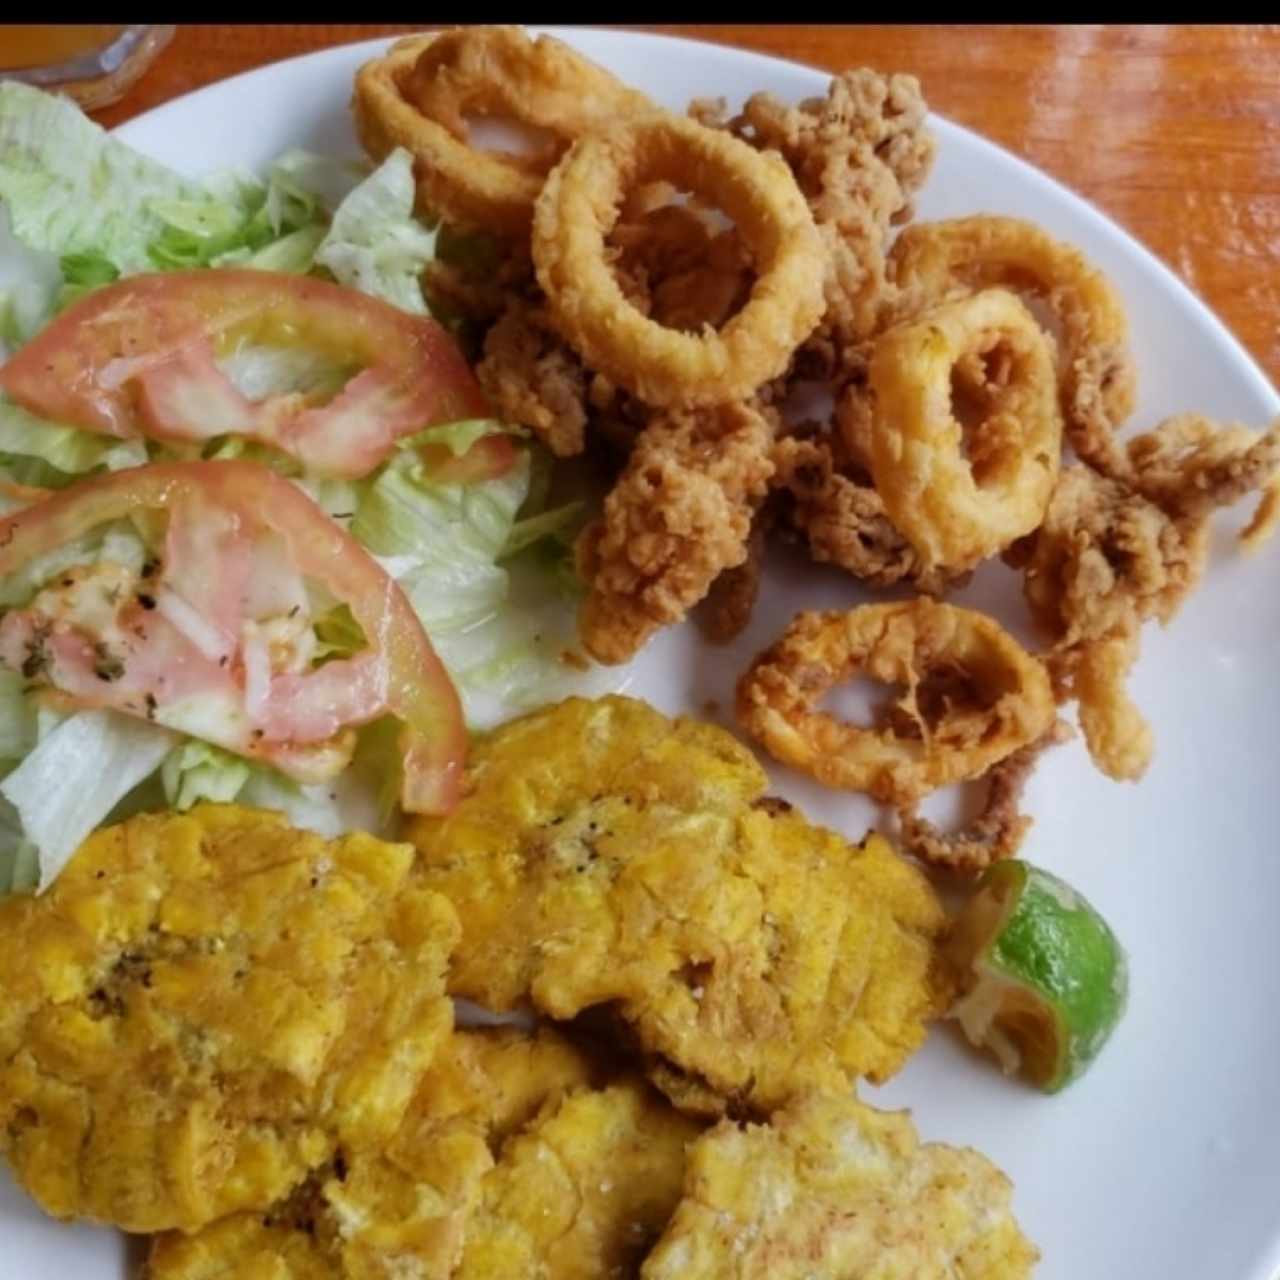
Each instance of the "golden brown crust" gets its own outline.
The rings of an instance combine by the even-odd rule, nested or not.
[[[655,630],[680,620],[706,595],[719,574],[746,561],[753,514],[764,495],[772,469],[768,453],[773,427],[768,417],[748,404],[730,403],[707,410],[679,410],[653,417],[640,436],[619,479],[605,501],[602,519],[583,531],[577,547],[579,572],[589,591],[580,611],[579,628],[584,647],[600,662],[620,662],[631,658]]]
[[[1060,699],[1077,698],[1087,747],[1098,768],[1117,780],[1136,780],[1145,772],[1155,747],[1151,729],[1125,690],[1125,678],[1137,656],[1141,625],[1152,617],[1167,625],[1199,581],[1206,569],[1210,518],[1214,511],[1255,490],[1264,492],[1258,513],[1242,535],[1248,545],[1267,534],[1280,469],[1280,422],[1263,434],[1237,426],[1220,426],[1197,415],[1181,415],[1130,441],[1125,451],[1122,478],[1104,476],[1079,465],[1062,472],[1041,527],[1008,557],[1024,571],[1024,593],[1037,619],[1050,635],[1049,664]]]
[[[995,286],[1025,293],[1049,306],[1061,328],[1058,363],[1063,416],[1069,441],[1083,460],[1111,474],[1123,473],[1124,464],[1116,433],[1132,411],[1136,395],[1136,374],[1128,338],[1128,323],[1120,296],[1106,276],[1088,262],[1077,249],[1054,238],[1035,224],[1012,218],[985,215],[909,226],[898,237],[889,256],[889,277],[893,287],[887,296],[885,324],[915,316],[945,300]]]
[[[578,141],[549,176],[537,200],[532,241],[533,260],[555,325],[591,367],[652,406],[713,405],[747,397],[786,369],[794,349],[812,330],[822,313],[821,246],[810,214],[789,170],[776,155],[758,153],[730,136],[669,113],[656,112],[623,120]],[[664,326],[629,302],[611,268],[605,244],[627,192],[652,181],[670,181],[716,203],[732,220],[755,265],[756,277],[746,304],[719,329],[692,334]]]
[[[1011,292],[989,289],[930,310],[880,335],[873,344],[868,367],[870,408],[869,461],[875,487],[891,520],[912,545],[926,569],[956,574],[971,569],[1040,525],[1060,467],[1063,431],[1052,348],[1029,311]],[[970,409],[962,422],[961,395]]]
[[[852,1074],[887,1079],[913,1052],[945,999],[932,959],[944,913],[924,878],[875,837],[859,848],[793,814],[760,808],[766,778],[749,751],[723,730],[686,720],[671,721],[629,698],[610,698],[591,703],[573,700],[508,725],[477,744],[468,773],[468,797],[448,819],[415,821],[410,835],[421,851],[423,882],[448,895],[458,907],[465,933],[452,970],[453,992],[494,1009],[509,1009],[530,998],[546,1015],[562,1019],[612,1001],[644,1051],[700,1085],[698,1091],[766,1112],[806,1082],[842,1087]]]
[[[277,813],[202,805],[187,815],[142,816],[93,835],[45,895],[0,900],[0,958],[7,976],[0,1006],[0,1144],[22,1183],[51,1214],[111,1223],[132,1231],[192,1230],[237,1209],[264,1209],[330,1156],[338,1142],[357,1150],[383,1142],[395,1131],[421,1074],[450,1030],[453,1012],[444,994],[444,971],[459,925],[447,900],[407,884],[413,850],[356,834],[331,842],[291,829]]]
[[[460,1031],[447,1042],[421,1083],[399,1130],[383,1150],[352,1153],[344,1149],[291,1196],[265,1214],[236,1214],[192,1236],[171,1232],[155,1239],[149,1261],[148,1280],[213,1280],[217,1277],[276,1276],[267,1259],[285,1260],[289,1277],[388,1277],[405,1274],[443,1280],[455,1275],[476,1238],[518,1231],[519,1213],[509,1222],[491,1221],[503,1213],[501,1190],[509,1185],[515,1160],[507,1145],[540,1140],[516,1136],[531,1131],[540,1136],[569,1098],[607,1085],[609,1072],[592,1057],[555,1031],[546,1028],[534,1034],[508,1027]],[[644,1115],[645,1128],[662,1133],[661,1117]],[[684,1135],[690,1126],[671,1116],[665,1126]],[[617,1157],[603,1137],[597,1146]]]
[[[926,127],[927,111],[916,77],[898,74],[886,76],[867,68],[845,70],[831,79],[826,96],[791,105],[766,92],[751,95],[739,116],[727,120],[722,103],[694,102],[689,113],[707,125],[725,128],[758,149],[776,151],[787,162],[812,212],[824,245],[826,310],[822,322],[801,348],[807,364],[825,377],[844,376],[859,364],[859,347],[876,329],[885,283],[885,254],[891,227],[910,217],[912,198],[931,170],[936,144]]]
[[[1034,821],[1019,810],[1022,793],[1042,753],[1050,746],[1068,740],[1073,733],[1065,721],[1057,721],[1049,733],[1038,741],[1020,749],[993,766],[983,778],[988,790],[983,810],[960,830],[945,833],[917,813],[913,804],[899,809],[900,839],[904,850],[927,864],[971,875],[978,874],[994,861],[1015,856]]]
[[[991,766],[1046,733],[1056,717],[1050,679],[1042,664],[987,615],[921,598],[910,602],[864,606],[846,611],[800,612],[777,642],[759,655],[738,683],[736,709],[739,723],[776,758],[831,786],[867,792],[883,802],[907,805],[940,786],[980,776]],[[905,691],[873,727],[850,724],[816,708],[832,686],[862,674]]]
[[[848,1096],[813,1095],[796,1101],[764,1126],[722,1123],[692,1144],[683,1197],[664,1235],[639,1271],[642,1280],[803,1280],[818,1274],[834,1277],[910,1277],[914,1280],[1028,1280],[1039,1253],[1023,1235],[1011,1213],[1012,1186],[1007,1178],[976,1151],[920,1143],[907,1112],[878,1112]]]
[[[520,238],[528,235],[534,204],[548,171],[571,140],[617,116],[652,108],[649,100],[553,37],[543,35],[532,41],[519,27],[474,27],[397,41],[386,56],[366,63],[356,75],[353,109],[357,133],[366,151],[379,160],[401,145],[414,156],[419,212],[477,230]],[[487,151],[470,146],[464,116],[472,112],[501,114],[549,132],[556,141],[543,153],[529,157]]]

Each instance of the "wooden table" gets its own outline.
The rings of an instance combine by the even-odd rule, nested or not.
[[[1280,26],[863,27],[690,25],[651,29],[746,47],[831,69],[861,64],[913,72],[920,77],[932,107],[996,140],[1088,197],[1164,259],[1221,315],[1277,384],[1280,380]],[[109,127],[194,88],[288,56],[412,28],[374,25],[194,26],[181,27],[171,46],[123,102],[97,115]]]

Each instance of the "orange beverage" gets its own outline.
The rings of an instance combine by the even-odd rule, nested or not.
[[[118,100],[146,70],[173,36],[173,26],[86,24],[0,24],[0,79],[14,79],[71,96],[87,109],[105,106]]]
[[[0,27],[0,70],[22,70],[54,66],[87,55],[95,54],[110,45],[125,28],[121,25],[45,25],[5,24]]]

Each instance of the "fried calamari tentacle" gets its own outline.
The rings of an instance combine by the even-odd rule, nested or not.
[[[1049,308],[1059,328],[1059,375],[1066,430],[1072,446],[1083,460],[1111,475],[1125,474],[1126,461],[1114,434],[1132,412],[1135,398],[1135,368],[1129,347],[1127,318],[1119,295],[1110,281],[1075,249],[1028,222],[1006,217],[982,216],[913,225],[902,232],[889,254],[889,278],[893,287],[884,318],[889,325],[911,318],[945,300],[996,285],[1033,296]]]
[[[838,442],[824,435],[805,437],[791,435],[778,440],[773,451],[774,474],[773,487],[788,494],[787,521],[803,534],[814,561],[836,565],[872,586],[885,587],[907,580],[929,594],[941,593],[951,582],[946,574],[925,571],[918,555],[887,516],[883,501],[860,468],[852,464],[840,465]]]
[[[812,219],[788,170],[777,157],[758,153],[734,139],[679,116],[658,113],[626,121],[577,142],[549,177],[537,203],[532,254],[553,321],[589,365],[651,405],[710,404],[746,397],[785,369],[797,344],[811,332],[822,312],[821,247]],[[664,326],[629,303],[611,269],[605,242],[627,190],[653,180],[671,180],[717,202],[734,223],[756,266],[757,276],[746,304],[719,329],[692,334]]]
[[[778,760],[807,772],[825,785],[866,792],[884,802],[906,805],[942,785],[978,777],[991,766],[1046,733],[1056,717],[1051,683],[1044,667],[991,618],[973,611],[919,599],[905,603],[863,606],[846,612],[803,612],[796,617],[781,639],[758,657],[737,685],[738,722]],[[905,691],[871,727],[849,724],[815,708],[834,685],[862,675]]]
[[[569,457],[583,452],[587,422],[586,398],[590,376],[550,324],[542,306],[514,295],[485,337],[483,357],[475,372],[501,420],[527,427],[558,457]]]
[[[717,575],[744,562],[753,512],[764,496],[772,468],[768,453],[775,425],[766,414],[744,403],[730,403],[706,410],[678,410],[653,419],[638,440],[621,477],[605,501],[603,518],[582,533],[577,547],[579,570],[590,591],[580,612],[579,629],[584,645],[599,662],[627,661],[656,629],[680,620],[706,594]]]
[[[918,815],[914,804],[899,808],[900,838],[903,850],[931,865],[975,876],[993,862],[1016,855],[1034,820],[1020,811],[1022,793],[1042,753],[1049,747],[1068,740],[1072,735],[1071,727],[1059,719],[1044,737],[1016,751],[992,767],[983,780],[988,787],[986,802],[980,814],[960,830],[949,834],[941,832],[934,824]]]
[[[886,76],[865,68],[849,70],[833,78],[826,95],[792,106],[765,92],[751,96],[738,116],[728,120],[722,104],[702,101],[691,104],[690,113],[704,122],[726,128],[758,149],[778,152],[786,160],[810,206],[825,247],[827,312],[815,334],[803,345],[806,361],[829,377],[848,370],[857,360],[857,346],[874,332],[885,283],[885,254],[890,227],[910,217],[912,197],[923,183],[933,163],[936,143],[926,128],[927,110],[917,79],[907,75]]]
[[[1035,616],[1054,638],[1049,660],[1059,700],[1079,699],[1086,744],[1097,767],[1115,780],[1140,778],[1149,763],[1153,748],[1152,733],[1124,690],[1123,678],[1135,657],[1141,624],[1151,617],[1167,624],[1204,572],[1208,547],[1206,520],[1180,522],[1125,485],[1078,465],[1064,469],[1042,526],[1034,535],[1025,562],[1024,592]]]
[[[926,568],[964,572],[1039,526],[1060,468],[1062,431],[1053,356],[1049,343],[1027,308],[1006,290],[991,289],[932,309],[877,338],[868,369],[871,403],[870,464],[875,486],[891,519],[911,544]]]
[[[502,313],[513,296],[533,297],[536,291],[526,247],[480,233],[462,231],[445,224],[439,227],[436,256],[426,264],[422,278],[423,288],[434,315],[442,309],[481,327],[492,324]]]
[[[1132,470],[1131,483],[1146,498],[1180,519],[1199,519],[1254,492],[1263,491],[1265,507],[1241,536],[1256,545],[1264,527],[1271,528],[1269,515],[1280,470],[1280,418],[1263,434],[1237,424],[1222,426],[1199,414],[1183,414],[1167,419],[1154,430],[1134,438],[1126,450]]]
[[[1078,702],[1080,724],[1091,758],[1106,775],[1118,781],[1141,779],[1154,755],[1154,735],[1148,722],[1127,692],[1125,681],[1138,656],[1139,636],[1137,626],[1078,647],[1049,662],[1055,669],[1055,680],[1064,685]]]
[[[652,110],[651,101],[560,41],[546,35],[531,40],[519,27],[470,27],[398,41],[385,56],[365,64],[356,75],[353,107],[357,132],[365,149],[379,160],[401,145],[414,156],[419,210],[463,226],[518,238],[527,236],[535,202],[546,175],[572,140],[620,116]],[[547,136],[531,153],[489,151],[471,144],[467,123],[469,115],[487,115],[515,121]]]
[[[1038,621],[1049,630],[1058,649],[1128,631],[1150,617],[1167,623],[1203,574],[1207,555],[1207,527],[1203,521],[1180,522],[1121,482],[1078,465],[1063,469],[1040,528],[1014,558],[1025,567],[1024,592]]]
[[[703,633],[711,643],[721,645],[730,643],[747,627],[759,596],[768,535],[771,531],[775,520],[773,508],[766,502],[757,509],[753,517],[746,547],[746,557],[741,564],[722,571],[712,583],[700,612],[700,621]]]
[[[1041,528],[1008,558],[1025,571],[1024,593],[1037,619],[1053,637],[1049,661],[1060,700],[1079,699],[1082,726],[1091,755],[1101,771],[1116,779],[1137,779],[1146,769],[1154,747],[1151,731],[1124,690],[1124,677],[1135,660],[1141,624],[1153,618],[1166,625],[1204,574],[1208,553],[1211,511],[1260,488],[1264,499],[1244,537],[1255,536],[1272,507],[1280,456],[1280,421],[1261,435],[1239,426],[1219,427],[1204,418],[1184,414],[1131,441],[1125,455],[1130,478],[1120,481],[1078,465],[1063,470]]]

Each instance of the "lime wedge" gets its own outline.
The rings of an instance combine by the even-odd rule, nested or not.
[[[947,944],[947,960],[954,970],[961,995],[950,1011],[973,1044],[992,1050],[1007,1073],[1020,1072],[1045,1092],[1056,1092],[1081,1075],[1101,1051],[1124,1012],[1128,993],[1127,955],[1103,918],[1081,895],[1052,874],[1016,859],[993,863],[980,880],[974,896],[953,924]]]

